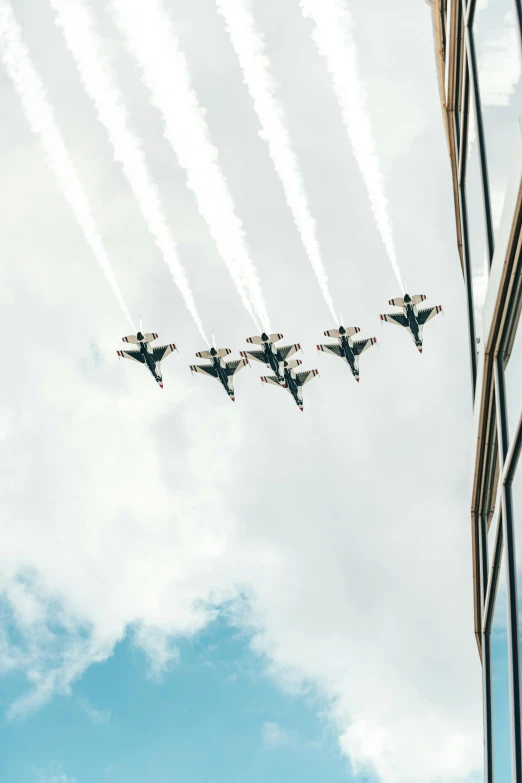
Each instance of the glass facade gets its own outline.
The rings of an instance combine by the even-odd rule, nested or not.
[[[492,711],[493,746],[493,764],[494,780],[508,783],[511,779],[510,728],[509,703],[509,675],[506,600],[506,582],[505,565],[502,560],[500,569],[491,631]]]
[[[472,394],[475,416],[473,442],[475,465],[470,505],[473,551],[474,628],[483,673],[484,731],[484,776],[486,783],[522,783],[521,684],[521,622],[518,598],[522,596],[522,328],[520,321],[522,295],[522,0],[425,0],[431,5],[438,81],[451,166],[456,223],[456,236],[466,293]]]

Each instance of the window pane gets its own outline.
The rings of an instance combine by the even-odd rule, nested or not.
[[[473,107],[470,103],[468,137],[468,155],[465,186],[468,218],[468,228],[474,307],[476,337],[481,337],[482,312],[487,288],[488,274],[488,266],[486,252],[486,234],[482,193],[481,174],[479,154],[475,136],[475,123]]]
[[[506,597],[506,576],[503,556],[502,558],[491,635],[492,699],[494,772],[494,781],[511,781],[510,724],[509,679],[508,660]]]
[[[517,572],[517,593],[519,608],[522,595],[522,459],[520,459],[512,486],[512,496],[514,523],[515,553]],[[519,637],[522,632],[522,619],[519,612]],[[519,639],[519,644],[522,643],[522,638]]]
[[[497,231],[500,220],[506,186],[522,99],[521,66],[518,30],[516,26],[512,0],[478,1],[473,26],[485,136],[494,230]]]
[[[494,547],[499,518],[499,514],[498,513],[493,516],[488,532],[487,540],[488,552],[488,557],[489,569],[491,569],[491,565],[494,552]]]

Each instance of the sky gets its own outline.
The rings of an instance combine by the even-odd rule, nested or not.
[[[2,523],[0,527],[0,742],[0,777],[12,783],[80,783],[138,781],[330,780],[395,783],[480,780],[482,764],[481,675],[473,628],[469,507],[472,417],[464,290],[456,245],[450,166],[438,96],[429,6],[420,1],[350,3],[361,82],[336,84],[297,0],[252,3],[288,137],[286,148],[269,147],[216,0],[147,5],[166,7],[214,148],[203,145],[179,107],[173,100],[183,71],[147,18],[129,30],[131,15],[118,0],[88,2],[101,59],[118,89],[113,105],[95,107],[77,71],[77,64],[56,17],[61,5],[17,0],[12,6],[82,189],[64,192],[5,69],[0,69],[2,188],[0,192],[0,303],[7,341],[16,351],[0,396]],[[235,405],[212,379],[188,372],[196,352],[207,348],[200,330],[237,355],[257,329],[264,309],[271,328],[303,347],[303,369],[319,368],[320,376],[305,387],[303,414],[283,390],[259,383],[265,368],[253,363],[235,377]],[[390,257],[394,253],[411,293],[425,293],[428,305],[443,304],[445,315],[427,324],[422,357],[407,334],[379,321],[389,299],[402,294]],[[336,313],[379,343],[362,357],[359,385],[337,358],[314,351],[325,330],[338,327],[318,283],[320,258]],[[115,294],[115,286],[132,319],[179,348],[163,362],[163,392],[142,368],[115,355],[131,328]],[[335,89],[365,97],[376,156],[363,178],[356,159],[368,154],[368,133],[349,138]],[[288,146],[299,164],[286,194],[274,163],[289,177]],[[128,40],[141,40],[149,80]],[[122,136],[115,105],[125,108],[130,135]],[[120,134],[114,146],[99,117],[108,117]],[[364,118],[346,110],[344,116],[365,131]],[[169,127],[157,105],[170,100]]]

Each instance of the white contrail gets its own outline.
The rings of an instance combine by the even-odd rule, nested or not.
[[[257,30],[249,0],[215,0],[218,10],[224,18],[226,28],[237,56],[244,79],[253,101],[256,113],[262,128],[261,137],[267,142],[270,156],[283,186],[287,202],[324,298],[334,319],[336,315],[328,285],[328,278],[322,260],[320,247],[316,234],[316,223],[310,212],[302,176],[296,156],[291,146],[289,134],[285,126],[282,107],[276,97],[278,87],[270,72],[270,64],[265,52],[263,38]]]
[[[115,22],[127,39],[128,47],[140,65],[154,105],[160,110],[164,121],[164,135],[174,150],[179,163],[186,172],[188,187],[193,191],[200,212],[241,296],[244,305],[258,326],[260,322],[265,330],[269,329],[268,315],[257,273],[247,248],[243,226],[236,214],[233,200],[218,162],[218,152],[211,142],[203,110],[192,87],[187,63],[174,34],[170,18],[160,0],[109,0],[108,4]]]
[[[311,18],[315,26],[313,37],[319,53],[325,58],[333,81],[333,87],[341,108],[342,115],[356,160],[368,193],[373,214],[394,272],[402,289],[402,276],[396,255],[388,206],[373,137],[372,128],[367,106],[366,92],[360,76],[357,48],[352,33],[352,17],[343,0],[299,0],[304,18]]]
[[[11,5],[5,0],[0,0],[0,53],[5,68],[20,98],[31,129],[40,139],[46,153],[49,164],[59,181],[66,200],[71,208],[97,261],[110,285],[123,312],[134,329],[134,325],[117,283],[102,240],[92,215],[88,201],[55,120],[53,111],[40,78],[31,60],[28,49],[22,39],[22,32],[15,18]]]
[[[138,140],[129,127],[128,113],[114,74],[102,49],[102,43],[95,31],[92,15],[82,0],[48,0],[57,14],[57,24],[63,32],[67,46],[76,62],[82,84],[96,108],[99,119],[106,129],[116,159],[122,166],[124,174],[138,203],[140,210],[181,294],[187,308],[204,340],[208,343],[185,272],[178,256],[175,243],[168,226],[157,188],[149,173],[145,157]]]

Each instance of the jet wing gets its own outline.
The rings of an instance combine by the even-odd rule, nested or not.
[[[320,344],[322,345],[317,345],[317,349],[322,351],[328,353],[341,357],[342,353],[341,347],[337,344]]]
[[[353,342],[352,349],[355,355],[359,355],[366,350],[376,343],[376,338],[367,338],[369,339],[364,339]]]
[[[261,381],[265,383],[268,383],[273,385],[282,386],[282,382],[277,378],[277,376],[272,375],[270,376],[261,376]]]
[[[198,372],[204,374],[209,375],[215,378],[217,377],[217,372],[215,368],[211,365],[190,365],[191,372]]]
[[[226,362],[226,372],[228,376],[231,376],[238,372],[245,366],[248,364],[248,360],[244,358],[242,359]]]
[[[240,351],[240,355],[246,358],[252,359],[262,363],[266,365],[266,356],[264,351],[256,350],[249,350],[245,351]]]
[[[125,358],[132,359],[141,363],[145,363],[145,359],[141,352],[142,351],[129,350],[125,351],[117,351],[118,356]]]
[[[301,344],[293,344],[286,346],[282,346],[277,349],[277,353],[281,361],[285,360],[299,350],[301,350]]]
[[[176,348],[175,344],[170,344],[162,346],[158,346],[153,349],[153,357],[155,362],[160,362],[167,356],[175,350]]]
[[[434,317],[443,310],[441,306],[433,306],[435,307],[426,308],[419,310],[417,318],[419,325],[423,325]]]
[[[296,374],[296,381],[298,386],[303,386],[314,377],[319,374],[318,370],[314,369],[313,370],[301,372]]]
[[[407,327],[408,323],[406,316],[402,313],[395,313],[391,314],[381,314],[380,316],[381,320],[387,321],[389,323],[393,323],[400,326]]]

